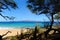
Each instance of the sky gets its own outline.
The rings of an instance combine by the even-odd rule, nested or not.
[[[41,15],[37,15],[31,12],[27,7],[27,0],[18,0],[20,1],[16,0],[15,1],[17,5],[19,7],[15,9],[9,8],[12,10],[5,9],[7,10],[3,10],[3,12],[0,12],[4,15],[12,17],[11,16],[17,17],[13,20],[8,20],[10,19],[6,20],[2,17],[0,15],[0,22],[3,21],[49,21],[47,17],[43,14]]]

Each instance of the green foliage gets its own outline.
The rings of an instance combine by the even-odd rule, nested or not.
[[[12,35],[11,40],[17,40],[17,39],[14,35],[13,37]]]
[[[54,37],[56,37],[56,35],[55,34],[48,35],[48,37],[46,38],[44,33],[45,33],[45,29],[42,28],[40,28],[38,26],[35,26],[35,28],[34,27],[32,33],[28,33],[27,31],[26,33],[23,34],[22,32],[20,35],[18,35],[18,39],[17,36],[11,36],[11,37],[7,37],[8,40],[51,40],[54,39]],[[56,32],[58,29],[54,29]],[[43,31],[42,33],[38,31]],[[58,35],[60,35],[60,34],[57,35],[58,38]],[[41,30],[42,29],[42,30]],[[44,31],[43,30],[44,30]],[[5,39],[4,39],[5,40]]]
[[[60,12],[58,14],[57,12],[57,16],[56,14],[54,18],[55,19],[59,20],[60,18]]]

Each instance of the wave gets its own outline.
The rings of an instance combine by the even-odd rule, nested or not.
[[[14,28],[8,27],[0,27],[0,29],[12,29]]]

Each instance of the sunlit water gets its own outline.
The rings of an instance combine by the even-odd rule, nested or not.
[[[45,23],[49,23],[51,22],[0,22],[0,29],[4,28],[2,29],[7,28],[7,29],[10,28],[30,28],[31,27],[32,28],[36,26],[37,25],[41,26],[39,27],[44,27],[44,25]]]

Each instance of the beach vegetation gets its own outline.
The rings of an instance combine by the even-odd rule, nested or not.
[[[16,36],[11,36],[11,40],[17,40]]]
[[[52,28],[54,21],[54,16],[56,13],[57,15],[59,11],[60,13],[60,7],[59,9],[60,5],[60,0],[28,0],[27,2],[27,6],[31,11],[37,15],[45,14],[48,18],[49,19],[51,24],[50,24],[48,29],[45,33],[45,37],[47,38],[47,36],[51,30],[55,30]]]
[[[46,36],[45,33],[47,29],[45,28],[39,28],[38,26],[34,26],[36,27],[32,29],[34,30],[30,29],[28,29],[33,31],[29,32],[31,31],[24,32],[26,33],[21,32],[21,34],[17,34],[16,36],[12,36],[4,38],[4,40],[6,39],[7,40],[7,39],[12,40],[55,40],[59,39],[60,40],[59,38],[60,38],[59,34],[60,36],[60,32],[58,27],[57,30],[55,27],[53,31],[52,29],[47,36],[47,38],[44,36]]]
[[[21,34],[18,35],[18,34],[15,36],[14,36],[3,38],[3,40],[60,40],[60,28],[55,29],[57,28],[53,28],[54,20],[56,19],[60,21],[60,0],[28,0],[27,2],[27,6],[34,14],[38,15],[45,14],[50,21],[50,24],[47,24],[47,22],[44,26],[44,28],[41,28],[37,26],[34,26],[36,27],[32,29],[28,29],[27,32],[23,33],[23,30],[21,30]],[[9,9],[9,6],[14,9],[17,7],[16,3],[12,0],[0,0],[1,1],[0,4],[1,9],[0,7],[0,12],[2,12],[2,9]],[[1,14],[3,13],[0,13],[0,17],[1,15],[4,19],[8,18],[9,19],[14,19],[9,17],[10,16],[5,16]],[[8,33],[7,31],[6,35]],[[52,30],[52,34],[51,32]],[[2,1],[3,1],[3,2],[2,3]],[[4,5],[4,3],[5,3],[5,4]],[[3,6],[4,6],[4,7],[3,8]],[[45,27],[46,27],[46,28],[45,29]]]

